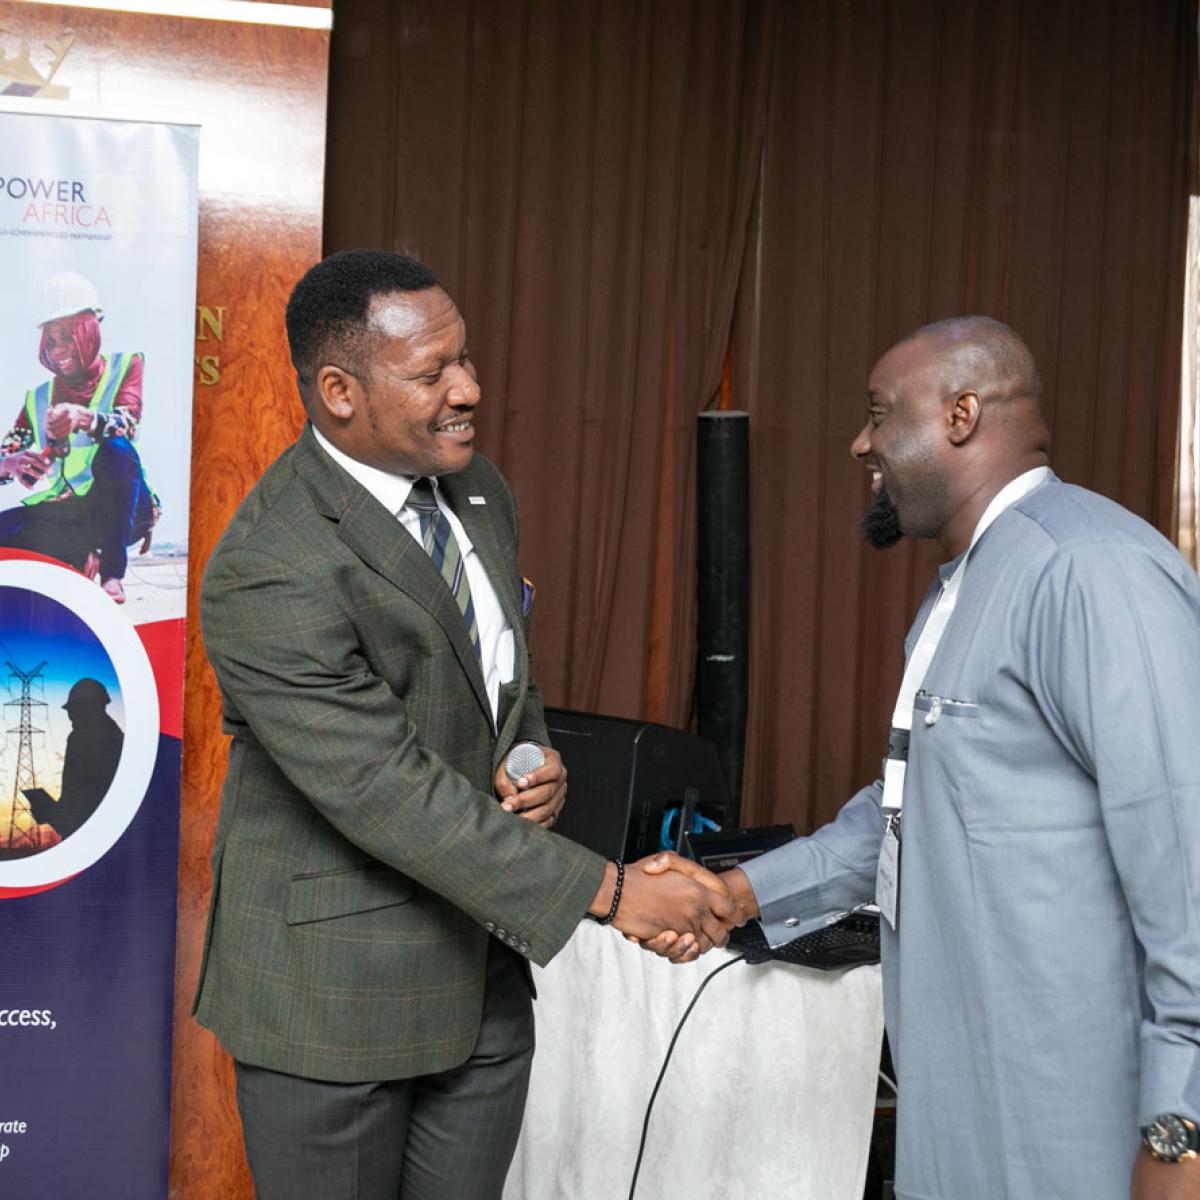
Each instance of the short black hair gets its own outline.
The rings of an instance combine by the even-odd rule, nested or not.
[[[397,253],[374,250],[353,250],[335,253],[312,266],[296,284],[287,303],[285,319],[291,358],[296,370],[302,398],[322,365],[333,364],[361,377],[373,338],[367,319],[371,303],[376,296],[398,291],[421,291],[441,285],[432,271],[417,260]]]

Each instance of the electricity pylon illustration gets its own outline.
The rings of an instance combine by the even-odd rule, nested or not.
[[[36,772],[33,755],[32,734],[45,732],[33,725],[32,707],[47,708],[46,702],[32,699],[32,683],[41,676],[46,660],[30,671],[23,671],[10,661],[5,661],[12,678],[21,681],[21,699],[7,702],[5,707],[19,707],[18,725],[14,728],[10,727],[6,732],[18,735],[18,756],[8,830],[5,844],[11,849],[27,846],[33,849],[40,849],[40,833],[28,800],[23,793],[24,789],[36,787]],[[19,818],[27,813],[29,818],[27,825],[19,824]]]

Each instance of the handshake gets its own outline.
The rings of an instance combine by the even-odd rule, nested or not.
[[[731,929],[759,915],[758,904],[746,875],[736,867],[718,876],[692,861],[668,851],[627,864],[612,924],[630,940],[673,962],[692,961],[714,946],[725,946]],[[551,830],[566,798],[566,769],[557,751],[549,747],[527,742],[513,749],[495,773],[494,786],[502,808]],[[612,911],[618,872],[611,862],[587,913],[604,918]]]
[[[714,946],[724,946],[731,929],[758,915],[758,905],[745,874],[736,868],[719,876],[692,861],[666,851],[626,866],[621,894],[612,923],[629,940],[673,962],[693,961]],[[605,916],[611,909],[617,874],[615,864],[609,864],[603,881],[588,911],[592,916]]]

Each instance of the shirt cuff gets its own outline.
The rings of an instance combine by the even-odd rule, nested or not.
[[[754,892],[760,908],[759,922],[769,946],[777,947],[815,930],[835,922],[843,916],[844,912],[830,914],[829,907],[820,884],[789,891],[785,895],[772,896],[772,872],[767,865],[759,865],[759,859],[739,864]]]
[[[1200,1123],[1200,1046],[1179,1036],[1171,1037],[1161,1027],[1145,1024],[1142,1031],[1143,1051],[1138,1117],[1139,1126],[1145,1126],[1162,1113],[1173,1113]]]

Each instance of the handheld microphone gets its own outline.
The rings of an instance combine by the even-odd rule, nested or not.
[[[545,762],[545,756],[541,747],[531,742],[520,742],[511,749],[505,761],[505,772],[514,785],[520,778],[541,767]]]

